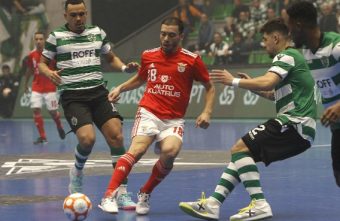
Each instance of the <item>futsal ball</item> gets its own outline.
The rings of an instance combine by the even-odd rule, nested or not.
[[[69,220],[74,221],[81,221],[85,220],[89,212],[92,208],[92,204],[90,200],[85,194],[79,193],[73,193],[65,198],[63,205],[63,209],[65,214]]]

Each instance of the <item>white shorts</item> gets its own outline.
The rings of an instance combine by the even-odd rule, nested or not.
[[[57,92],[40,93],[38,92],[32,91],[31,98],[31,108],[42,108],[43,104],[46,104],[46,108],[51,111],[53,110],[57,110],[59,107],[58,101],[58,97]]]
[[[184,126],[185,120],[180,118],[176,119],[166,120],[162,120],[150,112],[143,108],[138,108],[133,128],[132,129],[131,138],[132,138],[138,135],[147,136],[155,136],[155,141],[158,142],[169,136],[174,136],[178,137],[183,142]]]

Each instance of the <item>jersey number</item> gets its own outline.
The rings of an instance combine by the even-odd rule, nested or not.
[[[258,131],[264,131],[265,130],[265,126],[263,125],[259,125],[258,127],[253,129],[252,131],[251,129],[251,132],[254,136],[257,135]]]
[[[173,132],[173,133],[177,133],[180,137],[183,137],[183,134],[184,132],[182,127],[174,127]]]
[[[156,81],[157,77],[156,74],[157,76],[157,70],[155,69],[149,69],[148,72],[148,81],[152,81],[152,82]]]
[[[51,100],[51,107],[53,108],[57,108],[58,106],[58,101],[57,100],[53,100],[52,102]]]

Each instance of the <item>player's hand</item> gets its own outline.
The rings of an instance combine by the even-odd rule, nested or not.
[[[127,64],[126,63],[126,67],[125,72],[128,73],[132,73],[137,71],[140,67],[140,65],[136,62],[131,62]]]
[[[220,70],[214,69],[210,74],[210,80],[215,83],[220,83],[222,84],[231,86],[232,85],[232,81],[234,78],[232,74],[228,71],[226,69],[222,70]]]
[[[48,73],[48,76],[49,78],[52,82],[54,84],[57,86],[61,84],[62,82],[62,78],[61,80],[60,73],[65,69],[61,69],[57,71],[52,71]]]
[[[196,120],[195,126],[196,128],[199,127],[205,129],[207,129],[209,127],[210,123],[210,115],[209,113],[203,112]]]
[[[5,89],[4,87],[2,94],[3,92],[3,97],[8,97],[11,92],[12,92],[11,88],[6,87]]]
[[[251,78],[248,74],[239,72],[237,74],[240,78],[245,79],[251,79]]]
[[[340,101],[337,102],[337,103],[331,106],[326,109],[321,117],[321,123],[326,127],[327,127],[333,123],[334,123],[340,120]]]
[[[108,96],[108,100],[113,103],[117,103],[120,98],[120,89],[121,88],[117,87],[115,88],[109,92]]]

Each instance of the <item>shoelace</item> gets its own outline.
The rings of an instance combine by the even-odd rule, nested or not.
[[[102,201],[102,203],[106,204],[104,203],[108,202],[112,202],[113,198],[103,198]]]
[[[239,210],[239,212],[240,214],[248,211],[255,207],[255,200],[252,200],[248,206]]]
[[[199,203],[201,203],[205,204],[207,200],[205,194],[205,192],[203,192],[201,193],[201,197],[202,198],[198,199]]]
[[[145,193],[141,193],[138,198],[141,198],[143,202],[147,202],[148,204],[149,200],[150,195]]]
[[[125,201],[127,201],[132,202],[132,198],[131,200],[132,193],[130,192],[128,193],[124,193],[119,196],[120,200],[124,202]]]

